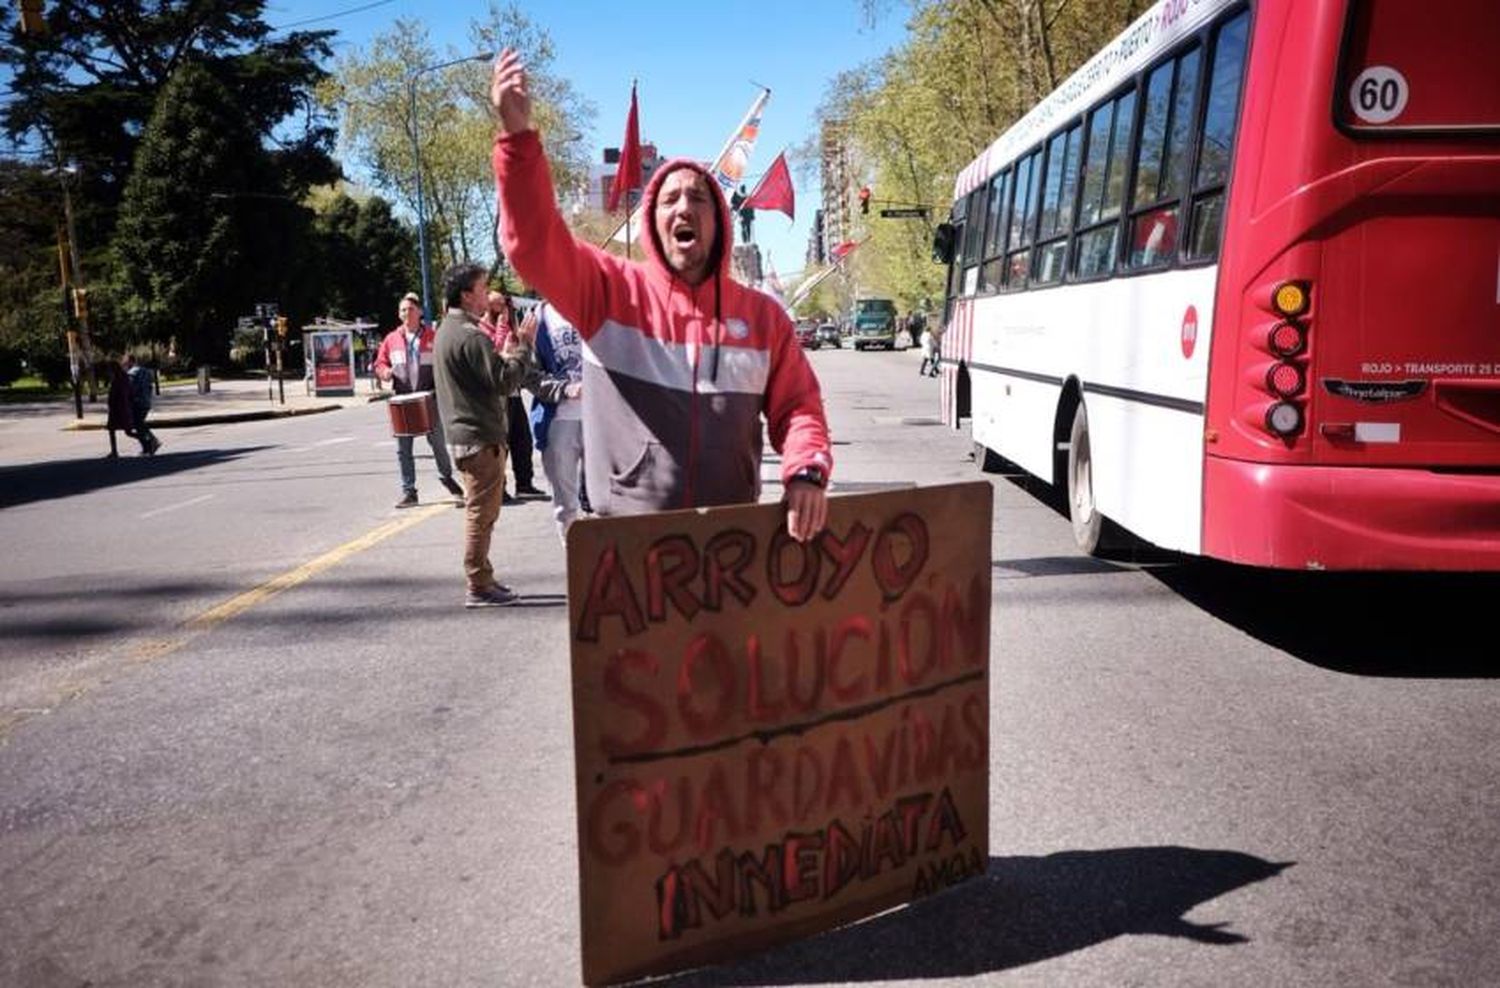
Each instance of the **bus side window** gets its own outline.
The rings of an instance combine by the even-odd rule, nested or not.
[[[1053,136],[1049,142],[1042,189],[1042,203],[1033,282],[1039,285],[1053,283],[1061,279],[1067,244],[1067,235],[1072,227],[1078,179],[1082,126],[1076,125]]]
[[[1011,289],[1025,288],[1030,270],[1030,246],[1032,230],[1036,219],[1039,187],[1040,151],[1036,151],[1019,160],[1016,166],[1009,243],[1010,249],[1004,283]]]
[[[1147,79],[1138,152],[1128,262],[1133,269],[1168,264],[1177,253],[1180,200],[1191,144],[1191,124],[1196,103],[1200,58],[1196,48],[1155,68]]]
[[[955,247],[949,265],[948,297],[950,301],[961,295],[963,264],[961,249],[965,232],[962,216],[955,216],[953,239]]]
[[[992,293],[1001,286],[1001,262],[998,256],[1003,251],[1005,240],[1005,220],[1003,207],[1008,197],[1006,189],[1010,174],[1008,170],[994,177],[990,182],[983,255],[983,264],[980,281],[980,292]]]
[[[963,272],[962,293],[965,297],[976,293],[978,286],[978,265],[984,230],[984,216],[986,193],[989,186],[982,186],[969,195],[963,240],[962,263]]]
[[[1130,147],[1129,132],[1134,111],[1135,93],[1130,91],[1090,113],[1079,232],[1075,244],[1074,273],[1082,279],[1111,274],[1115,266],[1118,238],[1118,219],[1124,194],[1125,174]]]
[[[1193,189],[1191,225],[1187,254],[1193,260],[1211,259],[1217,255],[1224,218],[1225,185],[1229,173],[1230,157],[1238,114],[1249,18],[1247,11],[1225,23],[1217,33]]]

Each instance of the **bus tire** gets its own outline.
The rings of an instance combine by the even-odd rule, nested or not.
[[[973,453],[975,462],[981,472],[988,474],[997,474],[1003,472],[1004,466],[1002,458],[983,444],[976,441],[973,445]]]
[[[1067,491],[1069,516],[1075,541],[1081,551],[1089,555],[1095,555],[1100,551],[1105,522],[1095,503],[1092,482],[1092,458],[1085,405],[1080,401],[1075,411],[1071,429],[1067,468]]]

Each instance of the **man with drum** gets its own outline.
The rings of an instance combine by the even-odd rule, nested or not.
[[[401,324],[383,339],[372,368],[380,381],[392,383],[395,397],[424,393],[428,398],[409,399],[428,405],[426,417],[430,424],[425,434],[444,487],[453,496],[463,498],[463,488],[455,481],[441,421],[430,398],[434,391],[433,352],[435,333],[432,327],[423,325],[420,299],[412,292],[401,299],[398,309]],[[396,508],[410,508],[418,504],[414,455],[415,434],[401,434],[399,429],[396,437],[402,494]]]

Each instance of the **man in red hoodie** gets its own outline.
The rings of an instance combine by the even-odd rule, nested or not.
[[[770,297],[733,281],[729,273],[732,239],[729,208],[721,189],[700,164],[681,158],[658,169],[645,193],[644,264],[618,258],[573,237],[558,210],[547,161],[533,124],[525,70],[518,53],[507,49],[496,63],[490,97],[501,123],[493,159],[500,199],[502,247],[513,268],[576,328],[585,341],[583,427],[588,492],[595,512],[603,515],[755,502],[760,494],[761,416],[765,416],[773,446],[780,452],[789,533],[808,541],[827,524],[826,486],[833,464],[819,385],[783,308]]]

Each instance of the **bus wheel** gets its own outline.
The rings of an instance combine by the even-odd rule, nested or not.
[[[973,445],[973,455],[976,464],[983,473],[990,474],[996,474],[1002,472],[1003,468],[1002,458],[983,444],[976,441]]]
[[[1083,552],[1093,556],[1099,551],[1104,525],[1104,518],[1098,511],[1094,500],[1090,443],[1085,406],[1080,401],[1075,412],[1071,430],[1067,472],[1067,487],[1069,514],[1075,541]]]

